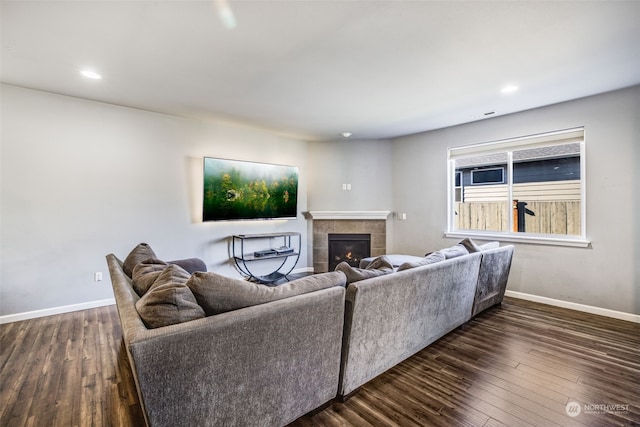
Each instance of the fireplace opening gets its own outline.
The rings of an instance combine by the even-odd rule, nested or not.
[[[354,267],[358,267],[361,260],[370,256],[371,234],[350,234],[342,233],[340,234],[328,234],[328,249],[329,271],[334,271],[336,266],[341,262],[345,262]]]

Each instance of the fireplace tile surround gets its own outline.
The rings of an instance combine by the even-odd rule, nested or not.
[[[309,214],[313,219],[313,267],[315,273],[327,272],[329,264],[328,255],[328,234],[339,233],[365,233],[371,235],[371,256],[378,256],[386,253],[386,218],[390,212],[382,211],[376,211],[368,213],[364,212],[339,212],[335,211],[327,212],[316,211]]]

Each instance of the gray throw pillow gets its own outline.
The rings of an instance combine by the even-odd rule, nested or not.
[[[463,245],[459,244],[458,244],[451,247],[444,249],[440,250],[444,255],[446,259],[449,259],[469,254],[469,252]]]
[[[201,272],[206,272],[207,270],[206,264],[201,259],[197,258],[189,258],[185,259],[169,261],[168,260],[168,264],[175,264],[181,267],[190,274],[196,272],[196,271]]]
[[[156,255],[149,245],[146,243],[140,243],[131,251],[125,259],[123,263],[123,270],[131,279],[133,270],[138,263],[147,259],[152,258],[156,258]]]
[[[381,270],[390,269],[392,270],[394,266],[386,255],[382,255],[374,259],[371,263],[367,265],[366,269],[369,270],[374,270],[372,269]]]
[[[156,258],[150,258],[138,263],[133,270],[132,277],[133,287],[137,294],[142,297],[146,293],[156,280],[160,274],[164,271],[169,264]]]
[[[391,264],[394,268],[399,266],[406,262],[413,262],[421,260],[423,257],[416,256],[403,254],[385,254],[384,256]],[[359,265],[359,268],[368,268],[369,264],[380,257],[368,257],[363,259],[362,259]]]
[[[193,294],[186,284],[190,276],[185,270],[176,265],[168,265],[145,294],[136,302],[135,306],[144,323],[150,328],[156,328],[185,322],[206,317],[203,309],[199,306]]]
[[[406,262],[401,265],[398,269],[398,271],[409,270],[407,269],[415,268],[421,266],[432,264],[443,261],[445,260],[445,256],[442,252],[438,251],[430,254],[418,261],[410,262]]]
[[[465,239],[458,243],[461,245],[470,253],[480,252],[481,248],[474,242],[469,238],[465,238]]]
[[[194,272],[186,284],[191,290],[197,301],[208,316],[222,313],[286,298],[335,286],[345,286],[346,278],[341,272],[331,272],[307,276],[276,286],[268,286],[239,279],[230,278],[211,272]]]
[[[499,248],[500,247],[500,243],[497,241],[492,241],[494,242],[490,242],[480,245],[480,249],[481,251],[485,251]]]
[[[365,269],[353,267],[346,262],[341,262],[336,266],[335,271],[340,271],[344,273],[347,279],[347,284],[363,280],[370,278],[388,274],[394,272],[392,263],[384,256],[380,256],[367,265]]]

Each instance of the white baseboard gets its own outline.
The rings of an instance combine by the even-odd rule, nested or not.
[[[640,315],[612,310],[608,309],[560,300],[518,292],[506,290],[505,296],[521,299],[550,305],[584,312],[632,322],[636,323],[640,323]]]
[[[98,300],[89,302],[69,305],[38,310],[1,316],[0,317],[0,324],[8,323],[25,320],[48,316],[65,313],[111,305],[115,304],[115,298],[110,298],[108,299]]]

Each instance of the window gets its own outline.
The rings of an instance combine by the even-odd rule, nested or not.
[[[504,167],[496,167],[494,168],[489,168],[475,169],[471,171],[471,185],[501,184],[505,182],[504,179]]]
[[[455,201],[458,202],[462,201],[462,194],[463,190],[462,181],[462,172],[460,171],[456,171],[455,174]]]
[[[584,128],[575,128],[567,130],[449,149],[448,156],[450,189],[449,194],[449,214],[448,235],[474,236],[512,241],[525,241],[586,246],[584,166]]]

